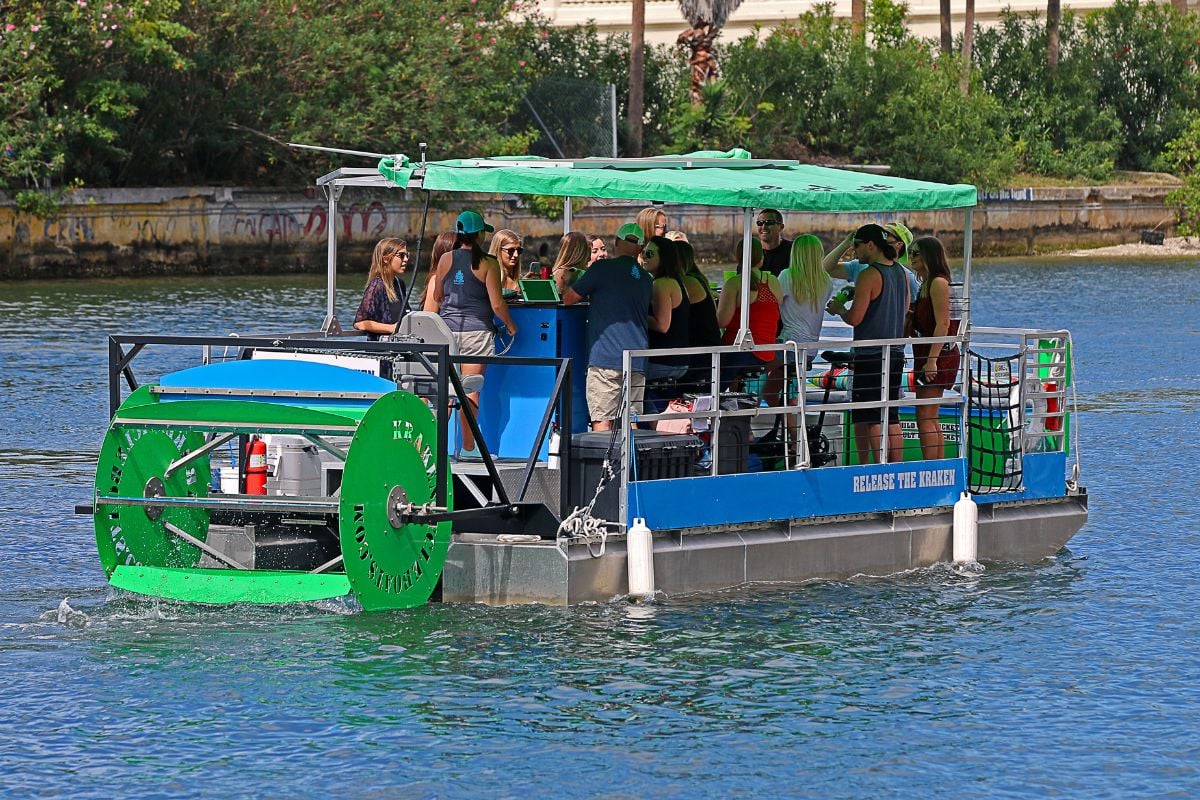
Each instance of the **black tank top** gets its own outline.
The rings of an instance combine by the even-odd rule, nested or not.
[[[689,346],[690,314],[691,304],[687,294],[686,286],[680,284],[682,296],[680,304],[672,310],[670,326],[666,332],[648,331],[648,341],[650,349],[680,348]],[[656,356],[649,360],[658,364],[670,366],[683,366],[689,363],[689,356],[685,355]]]
[[[909,300],[907,277],[902,267],[896,262],[891,265],[873,265],[882,276],[882,287],[879,296],[871,301],[861,322],[854,329],[854,341],[899,338],[903,336],[904,322]],[[882,352],[882,347],[854,348],[859,352]],[[892,348],[903,352],[903,345],[897,345]]]

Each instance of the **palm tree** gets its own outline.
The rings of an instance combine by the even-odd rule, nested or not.
[[[691,53],[689,59],[691,78],[690,94],[693,105],[702,103],[702,86],[718,77],[719,73],[716,59],[713,53],[713,44],[730,15],[740,6],[742,0],[680,0],[679,7],[691,27],[679,35],[676,43],[689,46]]]
[[[1058,65],[1060,50],[1061,0],[1047,0],[1047,16],[1046,20],[1047,34],[1047,56],[1046,61],[1049,72],[1053,74],[1056,70]]]
[[[952,28],[951,21],[952,15],[951,4],[951,0],[939,0],[940,42],[941,53],[949,55],[952,51]]]
[[[643,139],[644,93],[644,37],[645,7],[644,0],[633,0],[632,17],[628,107],[629,129],[629,140],[628,144],[629,156],[641,158]]]
[[[962,70],[960,80],[960,91],[964,96],[969,95],[971,69],[972,65],[973,35],[975,12],[975,5],[974,0],[965,0],[964,28],[962,42]]]

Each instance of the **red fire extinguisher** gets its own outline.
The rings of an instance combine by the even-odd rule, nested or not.
[[[1063,427],[1063,419],[1059,401],[1057,397],[1048,397],[1046,403],[1046,412],[1056,416],[1048,416],[1045,421],[1045,430],[1049,432],[1060,432]],[[1050,393],[1057,392],[1057,386],[1056,382],[1046,382],[1043,386],[1043,391]]]
[[[266,444],[261,438],[253,436],[247,446],[246,493],[253,495],[265,495],[267,471],[266,458]]]

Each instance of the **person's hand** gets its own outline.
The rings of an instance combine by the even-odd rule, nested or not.
[[[937,366],[936,359],[930,358],[926,360],[923,371],[927,382],[931,383],[935,380],[937,372]]]
[[[826,312],[834,316],[842,316],[847,310],[844,305],[835,299],[831,299],[826,306]]]
[[[510,326],[506,325],[506,330],[509,336],[516,336],[518,328],[514,325]]]

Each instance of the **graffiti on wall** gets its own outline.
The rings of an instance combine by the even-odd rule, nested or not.
[[[324,241],[328,224],[326,207],[314,204],[303,211],[277,208],[243,208],[227,202],[220,212],[219,230],[221,241],[226,243],[241,242],[275,244],[309,240]],[[389,215],[385,205],[377,200],[366,203],[354,203],[338,209],[339,224],[336,230],[339,240],[377,239],[387,230]]]

